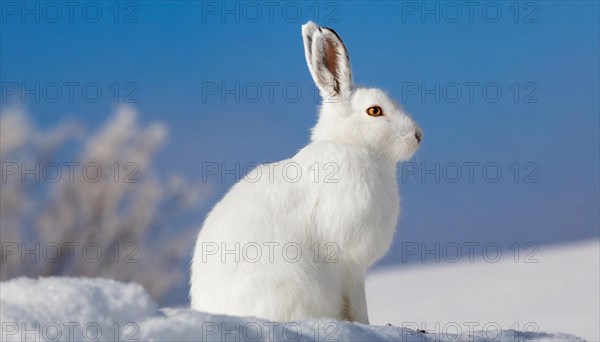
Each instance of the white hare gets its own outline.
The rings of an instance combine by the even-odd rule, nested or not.
[[[327,317],[369,323],[364,286],[366,269],[386,253],[392,241],[399,213],[399,196],[396,178],[396,163],[410,158],[418,148],[422,135],[421,129],[395,102],[379,89],[355,87],[352,82],[349,59],[343,42],[333,30],[309,22],[301,26],[308,69],[323,99],[317,123],[312,132],[311,142],[290,159],[259,166],[233,187],[208,215],[198,236],[191,269],[191,308],[210,313],[243,316],[252,316],[275,321],[301,320],[311,317]]]

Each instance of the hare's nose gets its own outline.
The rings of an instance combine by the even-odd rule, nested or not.
[[[423,134],[421,129],[417,129],[415,133],[415,137],[419,143],[421,142],[422,138],[422,136]]]

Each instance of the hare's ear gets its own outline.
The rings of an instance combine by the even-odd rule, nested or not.
[[[353,88],[349,58],[346,49],[342,41],[333,29],[318,26],[314,23],[310,21],[302,26],[302,32],[307,63],[310,72],[314,81],[318,87],[323,98],[328,99],[334,97],[348,98]]]

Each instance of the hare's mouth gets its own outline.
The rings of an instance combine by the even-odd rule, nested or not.
[[[417,129],[415,133],[415,137],[420,145],[420,143],[421,143],[423,135],[423,133],[421,129]]]

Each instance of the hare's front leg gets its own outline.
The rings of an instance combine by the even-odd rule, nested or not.
[[[362,272],[351,272],[351,270],[346,278],[345,287],[345,291],[342,296],[341,319],[365,324],[369,324],[366,299],[365,290],[365,274]]]

